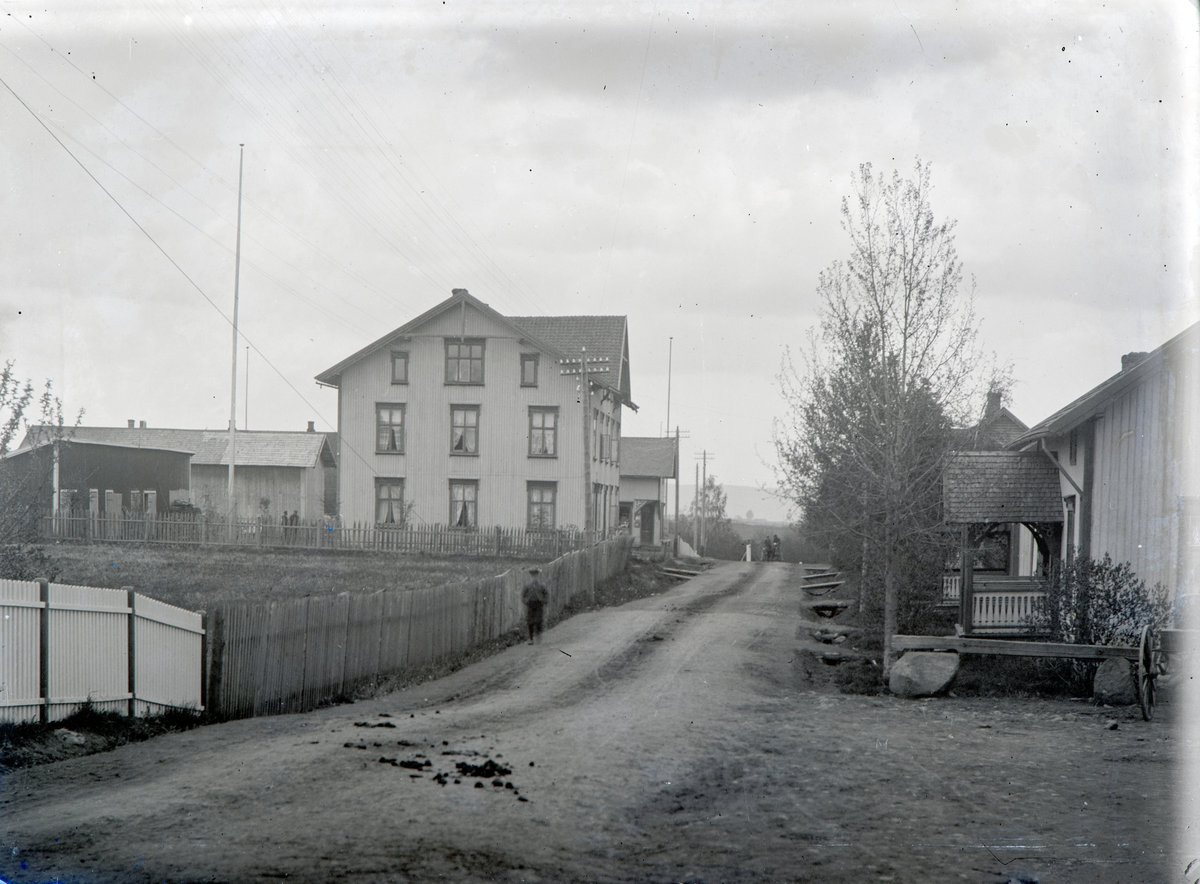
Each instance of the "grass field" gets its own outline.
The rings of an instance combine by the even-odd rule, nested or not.
[[[198,549],[181,547],[102,544],[47,544],[46,551],[59,571],[56,582],[110,588],[131,586],[138,592],[182,608],[199,611],[221,602],[285,599],[343,592],[371,592],[387,588],[417,588],[476,580],[545,562],[515,559],[474,557],[440,558],[368,552],[286,550]]]

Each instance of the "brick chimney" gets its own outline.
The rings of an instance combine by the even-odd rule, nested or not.
[[[315,421],[307,421],[307,428],[306,432],[311,433],[315,433]]]
[[[1002,405],[1003,393],[998,390],[988,391],[984,418],[990,417],[999,412]]]
[[[147,428],[147,423],[145,420],[141,420],[140,422],[139,420],[139,428],[143,429]]]
[[[136,424],[135,419],[127,419],[127,427],[131,429],[135,428]]]
[[[1123,372],[1133,367],[1141,362],[1149,355],[1148,352],[1142,351],[1138,352],[1132,352],[1125,354],[1121,357],[1121,371]]]

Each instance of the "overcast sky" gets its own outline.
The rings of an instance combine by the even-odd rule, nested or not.
[[[463,287],[504,314],[616,313],[629,316],[633,398],[641,410],[624,418],[625,435],[658,435],[667,423],[668,339],[674,337],[670,421],[689,433],[682,457],[689,478],[694,448],[716,452],[711,468],[726,484],[771,484],[772,420],[783,415],[777,376],[785,347],[801,344],[816,320],[818,271],[848,253],[838,209],[859,163],[908,175],[917,157],[932,164],[934,214],[957,219],[957,251],[976,284],[981,343],[1016,370],[1012,411],[1031,425],[1117,371],[1122,352],[1152,349],[1197,319],[1198,51],[1196,6],[1186,0],[1086,3],[755,2],[592,4],[147,2],[0,4],[0,357],[37,382],[50,377],[70,409],[85,408],[85,424],[225,428],[228,418],[239,143],[245,143],[238,423],[244,427],[248,344],[250,429],[334,428],[335,393],[316,387],[313,376]]]

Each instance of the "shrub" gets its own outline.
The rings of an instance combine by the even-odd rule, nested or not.
[[[841,693],[852,694],[877,695],[882,691],[884,685],[882,673],[882,668],[877,661],[862,659],[849,661],[841,664],[836,668],[834,678],[836,684]]]
[[[0,578],[4,579],[29,581],[43,578],[53,581],[57,579],[61,570],[46,553],[42,546],[29,543],[15,543],[0,546]]]
[[[1113,564],[1107,553],[1101,561],[1080,557],[1063,568],[1049,586],[1039,611],[1035,628],[1048,634],[1051,640],[1075,644],[1108,645],[1137,645],[1143,627],[1148,625],[1157,630],[1169,623],[1170,611],[1165,590],[1160,583],[1148,591],[1143,580],[1137,578],[1129,563]]]

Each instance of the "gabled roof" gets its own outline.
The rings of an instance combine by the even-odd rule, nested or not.
[[[191,452],[193,465],[228,465],[229,434],[227,430],[199,430],[156,428],[140,428],[78,427],[70,431],[70,441],[115,445],[133,448],[162,449]],[[271,466],[311,468],[321,462],[330,467],[336,464],[327,434],[296,431],[236,431],[236,466]],[[33,427],[22,445],[35,440],[41,427]]]
[[[1006,407],[1002,407],[986,416],[976,426],[964,428],[955,428],[952,432],[953,447],[957,450],[990,450],[1007,448],[1012,442],[1028,430],[1027,425],[1018,418]]]
[[[566,358],[581,358],[583,347],[587,347],[588,359],[606,359],[608,371],[591,374],[592,379],[620,392],[626,401],[630,401],[627,318],[623,316],[521,316],[510,318],[512,322],[529,333],[532,337],[549,345]]]
[[[622,437],[620,441],[620,473],[621,477],[658,478],[676,478],[676,443],[674,438],[646,437]]]
[[[1012,447],[1021,447],[1040,438],[1062,434],[1103,413],[1108,404],[1135,385],[1163,370],[1165,361],[1194,356],[1200,346],[1200,323],[1196,323],[1148,354],[1141,361],[1111,377],[1041,422],[1012,442]]]
[[[576,316],[506,317],[462,289],[454,289],[451,297],[375,341],[315,377],[318,383],[338,387],[342,374],[347,367],[388,346],[397,338],[407,335],[443,313],[465,304],[512,329],[516,336],[527,340],[538,349],[562,359],[578,358],[586,345],[589,357],[608,358],[609,371],[595,373],[589,377],[594,383],[608,388],[619,394],[629,406],[637,410],[630,397],[627,320],[625,316]]]
[[[1061,522],[1063,506],[1057,467],[1044,451],[972,451],[952,453],[943,477],[943,520],[949,524],[967,524],[989,522]]]

